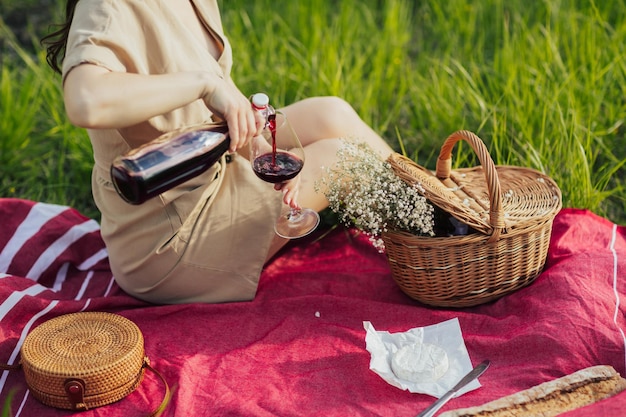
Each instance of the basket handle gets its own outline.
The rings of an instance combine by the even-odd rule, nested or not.
[[[153,373],[160,379],[163,384],[165,388],[165,392],[162,400],[160,405],[156,409],[150,413],[147,417],[160,417],[165,410],[171,399],[171,393],[169,385],[163,375],[151,365],[149,358],[145,356],[143,366],[149,370]]]
[[[493,242],[497,240],[505,227],[504,216],[502,211],[501,188],[499,179],[495,165],[484,143],[478,136],[471,132],[466,130],[461,130],[451,134],[445,141],[441,149],[436,166],[436,176],[445,184],[450,178],[452,167],[452,151],[456,143],[462,140],[467,141],[476,154],[484,171],[485,177],[487,183],[490,203],[489,212],[490,217],[489,222],[493,230],[488,242]]]

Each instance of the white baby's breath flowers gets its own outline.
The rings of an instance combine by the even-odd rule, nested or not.
[[[419,188],[407,184],[394,174],[391,164],[382,160],[369,145],[363,142],[344,139],[337,153],[339,163],[324,169],[324,175],[315,183],[316,191],[324,193],[329,202],[329,209],[338,214],[340,222],[348,226],[352,225],[367,234],[375,247],[380,251],[384,251],[384,243],[381,238],[382,233],[389,230],[402,230],[419,235],[434,235],[433,208],[420,193]]]

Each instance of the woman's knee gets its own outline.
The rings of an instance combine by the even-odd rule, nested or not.
[[[320,118],[319,123],[327,129],[331,131],[339,131],[340,135],[330,135],[330,137],[336,137],[341,136],[346,129],[346,126],[350,126],[358,122],[362,121],[350,103],[339,97],[331,96],[327,96],[325,97],[319,97],[318,107],[320,110],[319,114]]]
[[[348,135],[363,123],[359,116],[350,104],[341,98],[333,96],[321,96],[317,97],[308,98],[288,106],[285,110],[301,135],[306,143],[314,142],[320,139],[343,137]]]

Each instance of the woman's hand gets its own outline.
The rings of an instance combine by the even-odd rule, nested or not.
[[[252,137],[261,133],[264,122],[262,115],[258,111],[254,111],[250,102],[231,81],[222,80],[215,84],[213,89],[202,97],[207,107],[216,115],[226,121],[229,129],[230,141],[230,151],[233,152],[245,146]]]

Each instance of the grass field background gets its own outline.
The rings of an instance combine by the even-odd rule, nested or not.
[[[233,77],[245,94],[266,90],[278,106],[314,95],[338,95],[351,102],[360,115],[392,145],[423,165],[433,169],[440,146],[448,135],[461,128],[473,131],[485,141],[496,163],[534,167],[553,177],[562,189],[564,206],[587,209],[626,225],[626,175],[623,167],[626,162],[626,4],[624,0],[486,0],[482,1],[460,0],[311,0],[303,3],[288,0],[220,1],[225,30],[234,48]],[[16,197],[72,205],[91,217],[98,218],[90,194],[91,148],[85,132],[69,124],[64,113],[59,77],[48,68],[37,39],[49,30],[48,24],[59,20],[64,6],[57,0],[0,0],[4,22],[0,22],[1,73],[0,86],[0,197]],[[455,148],[455,166],[472,166],[477,163],[467,145]],[[46,13],[32,13],[34,3]]]

